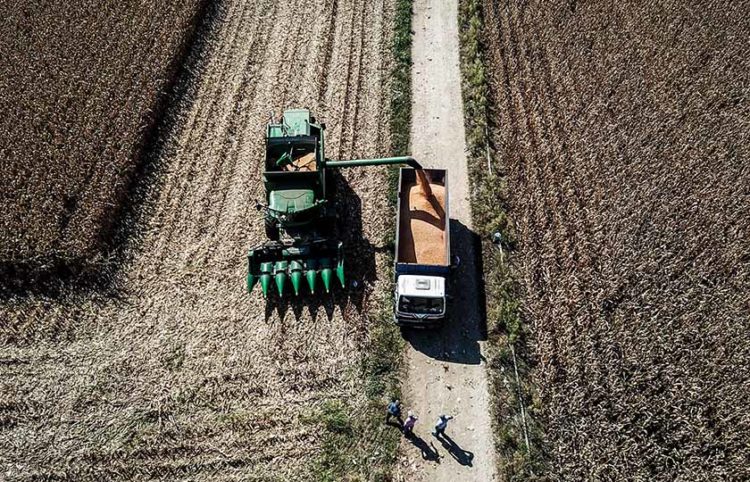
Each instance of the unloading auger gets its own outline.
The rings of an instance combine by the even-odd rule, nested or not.
[[[332,161],[325,157],[324,124],[318,124],[308,109],[288,109],[279,121],[272,121],[267,124],[264,181],[266,197],[265,204],[259,202],[256,207],[265,212],[264,220],[267,242],[248,251],[247,289],[250,293],[256,284],[260,284],[264,297],[268,296],[270,286],[275,283],[278,294],[283,297],[288,279],[296,296],[300,294],[304,277],[311,295],[320,292],[319,277],[326,293],[331,291],[334,274],[341,286],[345,288],[344,251],[343,242],[337,238],[336,230],[337,218],[333,178],[331,171],[338,168],[383,165],[407,165],[419,170],[422,166],[412,157],[401,157]]]

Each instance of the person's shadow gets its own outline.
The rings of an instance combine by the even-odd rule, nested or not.
[[[417,448],[420,450],[423,459],[429,461],[433,461],[440,464],[440,456],[437,450],[431,442],[428,446],[426,441],[417,435],[413,433],[407,436],[407,439]]]
[[[403,431],[403,426],[404,422],[400,415],[398,416],[394,416],[386,421],[386,425],[397,428],[401,431]]]
[[[471,452],[463,449],[452,439],[448,435],[440,434],[435,437],[440,441],[442,445],[457,462],[465,466],[472,466],[473,462],[474,454]]]

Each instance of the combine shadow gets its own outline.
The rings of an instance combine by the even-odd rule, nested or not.
[[[478,235],[457,220],[451,219],[450,227],[452,257],[459,257],[460,263],[451,276],[447,317],[442,326],[436,329],[424,330],[409,328],[402,328],[402,335],[414,349],[434,359],[464,364],[480,364],[482,357],[478,343],[487,339],[485,290],[484,290],[481,241]]]
[[[314,322],[322,314],[328,320],[332,319],[337,308],[345,315],[352,309],[360,314],[371,291],[367,288],[376,278],[375,252],[392,251],[392,246],[375,246],[364,238],[362,223],[362,201],[341,173],[337,170],[332,170],[330,179],[335,183],[335,196],[339,220],[337,228],[337,237],[344,242],[345,256],[345,276],[347,285],[343,290],[337,278],[332,279],[331,293],[325,294],[320,278],[318,279],[319,289],[311,296],[304,280],[299,296],[295,296],[288,282],[284,297],[279,296],[274,286],[270,289],[265,309],[265,317],[266,321],[277,315],[283,322],[291,309],[296,320],[300,319],[306,310]]]

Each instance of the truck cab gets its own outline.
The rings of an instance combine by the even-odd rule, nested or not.
[[[402,275],[397,278],[397,288],[395,294],[395,316],[397,323],[404,325],[416,324],[423,325],[429,325],[439,322],[446,317],[446,295],[445,278],[438,276]]]

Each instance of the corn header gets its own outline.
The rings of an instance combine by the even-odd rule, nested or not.
[[[329,293],[333,285],[346,286],[344,244],[337,236],[337,223],[336,202],[332,170],[340,168],[381,165],[408,165],[417,169],[422,169],[413,157],[402,157],[333,161],[325,158],[325,124],[318,124],[308,109],[291,109],[285,111],[281,119],[269,122],[266,129],[265,164],[263,179],[265,190],[265,203],[258,203],[256,207],[264,213],[265,232],[269,241],[248,251],[247,289],[249,293],[259,283],[266,298],[273,284],[281,297],[290,283],[294,295],[299,295],[305,284],[311,294],[324,290]]]

